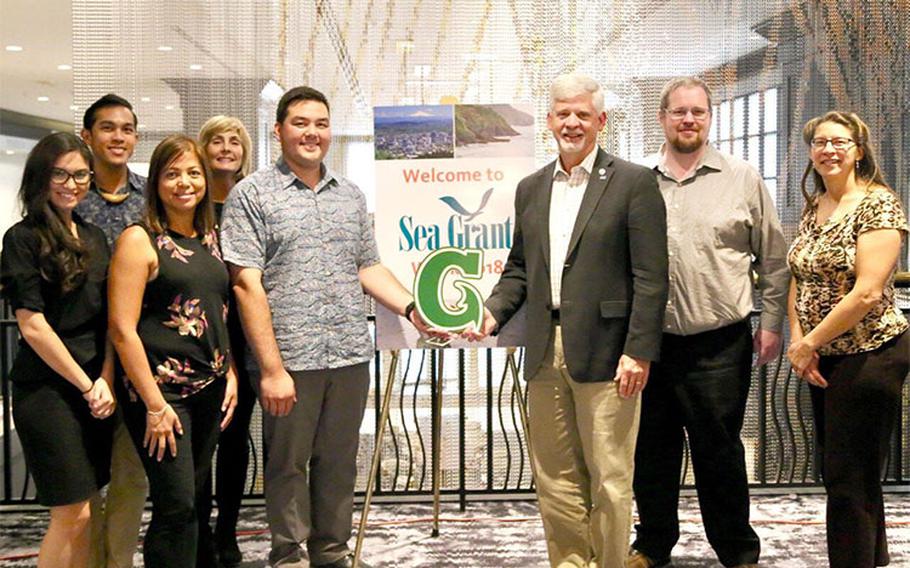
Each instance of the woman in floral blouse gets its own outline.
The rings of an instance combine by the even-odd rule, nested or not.
[[[219,432],[231,421],[237,389],[226,325],[229,287],[228,274],[220,254],[202,151],[192,139],[178,134],[164,139],[153,152],[147,189],[148,207],[145,222],[129,227],[119,236],[111,265],[109,331],[123,367],[123,380],[118,383],[128,428],[141,455],[149,481],[153,510],[143,549],[147,568],[193,568],[196,562],[197,522],[194,512],[195,495],[207,477]]]
[[[827,536],[829,561],[832,568],[869,568],[888,564],[880,475],[888,452],[890,438],[900,406],[902,385],[910,365],[908,323],[895,303],[893,279],[907,223],[899,199],[886,184],[876,162],[867,127],[856,114],[833,111],[807,122],[803,133],[810,150],[810,162],[802,181],[807,202],[798,233],[787,256],[793,274],[788,305],[792,341],[787,354],[796,373],[810,384],[822,474],[827,494]],[[811,175],[814,191],[810,193],[805,185]]]

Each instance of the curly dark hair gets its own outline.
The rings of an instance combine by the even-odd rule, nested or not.
[[[92,155],[85,143],[73,134],[61,132],[48,135],[41,139],[30,152],[25,165],[19,192],[19,197],[25,219],[37,232],[40,244],[40,255],[39,266],[42,277],[49,282],[58,284],[62,293],[67,293],[79,287],[85,281],[88,252],[80,241],[72,234],[50,202],[50,177],[53,166],[60,157],[71,152],[78,152],[92,170]]]
[[[867,124],[856,113],[844,111],[831,110],[808,121],[803,127],[803,140],[809,146],[819,125],[828,122],[839,124],[850,130],[854,142],[863,152],[861,160],[857,160],[855,174],[856,180],[864,184],[867,191],[873,186],[880,186],[891,190],[884,177],[883,173],[879,167],[876,153]],[[823,179],[814,168],[813,162],[810,157],[801,180],[801,190],[808,207],[815,202],[815,198],[826,190]],[[809,190],[807,182],[811,178],[813,182],[813,192]]]

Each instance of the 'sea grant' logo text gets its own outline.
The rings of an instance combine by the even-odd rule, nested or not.
[[[422,224],[409,214],[399,218],[400,235],[399,251],[434,251],[443,247],[493,249],[510,249],[512,244],[512,219],[508,217],[498,222],[475,222],[474,219],[481,216],[493,193],[493,188],[489,188],[483,195],[478,206],[471,211],[453,196],[443,196],[438,198],[454,212],[442,226],[434,223]]]

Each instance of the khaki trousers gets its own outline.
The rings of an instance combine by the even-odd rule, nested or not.
[[[530,444],[540,510],[545,531],[549,559],[552,567],[566,568],[573,567],[622,568],[627,557],[632,519],[632,489],[635,447],[639,425],[640,396],[623,400],[618,393],[618,385],[611,380],[593,383],[577,383],[570,377],[564,359],[561,328],[557,325],[542,367],[528,382]]]
[[[113,436],[111,467],[111,480],[107,488],[106,499],[97,495],[91,502],[91,546],[89,567],[94,568],[132,568],[137,545],[148,488],[145,472],[140,458],[118,409],[117,422]]]

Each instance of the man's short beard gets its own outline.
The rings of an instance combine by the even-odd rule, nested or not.
[[[702,148],[705,144],[705,140],[698,136],[693,142],[681,142],[679,138],[670,142],[672,147],[678,152],[686,154],[695,152]]]

